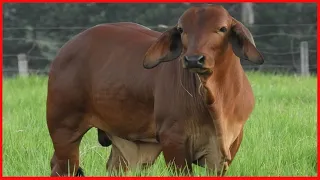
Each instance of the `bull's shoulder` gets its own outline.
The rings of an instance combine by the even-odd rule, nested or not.
[[[239,90],[238,91],[237,95],[233,98],[232,99],[232,103],[234,107],[232,113],[233,111],[232,115],[234,116],[233,119],[238,119],[238,121],[242,122],[247,121],[250,115],[253,111],[255,104],[255,99],[252,88],[248,79],[246,75],[244,73],[243,76],[243,80]]]

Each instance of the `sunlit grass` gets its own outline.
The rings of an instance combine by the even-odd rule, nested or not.
[[[256,73],[247,73],[253,88],[256,99],[255,109],[245,127],[244,138],[239,151],[228,172],[227,176],[315,176],[317,160],[316,149],[316,77],[305,78],[301,77],[265,75]],[[4,80],[3,101],[3,176],[50,176],[50,161],[53,149],[47,128],[45,115],[47,86],[47,78],[34,76],[27,78],[17,78]],[[92,129],[85,135],[80,148],[80,160],[86,176],[107,176],[106,163],[110,149],[101,147],[97,140],[96,130]],[[162,154],[153,166],[146,170],[129,172],[125,175],[131,176],[166,176],[171,175],[165,165]],[[195,175],[200,176],[206,175],[205,169],[194,166]]]

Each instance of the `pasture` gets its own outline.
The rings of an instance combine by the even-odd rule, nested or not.
[[[244,138],[235,159],[227,172],[227,176],[316,176],[317,172],[316,127],[316,77],[305,78],[293,76],[262,74],[250,72],[248,74],[256,99],[255,110],[245,125]],[[50,176],[50,161],[53,149],[47,128],[45,115],[47,86],[47,77],[32,76],[27,78],[20,78],[4,79],[3,84],[3,176]],[[83,138],[80,148],[80,160],[86,176],[107,176],[106,169],[106,163],[110,148],[101,147],[97,139],[97,132],[94,127]],[[170,174],[165,167],[164,159],[161,155],[153,166],[147,170],[130,172],[126,175],[132,176],[166,176]],[[206,175],[205,169],[195,166],[195,175]]]

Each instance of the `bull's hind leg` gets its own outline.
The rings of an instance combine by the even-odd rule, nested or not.
[[[68,116],[64,113],[60,113],[54,112],[57,114],[48,113],[47,120],[49,130],[55,151],[51,160],[51,176],[84,176],[82,169],[79,166],[79,147],[81,140],[83,136],[90,128],[89,124],[85,121],[83,113],[68,113]]]
[[[110,153],[109,158],[106,165],[107,173],[108,171],[109,175],[120,175],[122,171],[123,173],[126,172],[128,169],[128,163],[124,156],[123,156],[121,152],[116,146],[112,145]]]
[[[110,173],[114,172],[118,173],[121,171],[125,172],[129,170],[133,170],[139,168],[147,168],[152,165],[159,155],[161,151],[161,147],[160,144],[152,143],[135,142],[129,141],[118,137],[112,136],[112,146],[111,153],[108,160],[107,165],[107,171]]]

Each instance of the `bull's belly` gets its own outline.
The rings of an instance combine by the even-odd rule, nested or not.
[[[104,131],[108,134],[113,136],[117,136],[121,138],[133,141],[156,142],[156,133],[155,124],[152,107],[149,106],[143,103],[130,101],[130,100],[125,101],[114,99],[108,99],[108,100],[96,102],[93,112],[91,116],[90,123],[92,126],[100,129]]]

